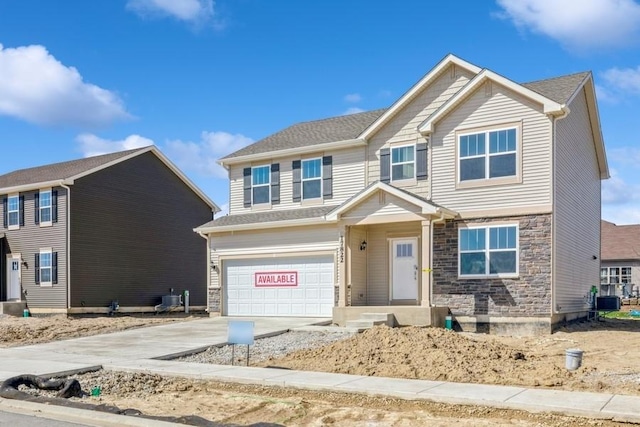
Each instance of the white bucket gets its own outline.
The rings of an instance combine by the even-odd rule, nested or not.
[[[582,361],[583,351],[579,349],[566,349],[566,357],[565,366],[567,370],[574,370],[578,369],[581,365]]]

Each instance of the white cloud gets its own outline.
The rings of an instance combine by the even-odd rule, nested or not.
[[[53,125],[92,126],[103,125],[119,119],[130,118],[121,99],[112,92],[85,82],[76,68],[63,65],[41,45],[34,45],[5,49],[0,43],[0,115],[10,116],[36,124]]]
[[[177,166],[186,171],[192,171],[204,176],[211,176],[219,178],[227,178],[227,171],[215,162],[220,158],[248,145],[254,141],[250,138],[240,134],[232,134],[225,132],[202,132],[200,142],[176,140],[167,141],[163,149],[170,158],[175,162]]]
[[[347,115],[359,113],[364,112],[365,110],[361,108],[357,107],[350,107],[345,112],[344,111],[342,115]]]
[[[607,85],[607,89],[620,96],[624,96],[625,94],[640,95],[640,66],[636,68],[612,68],[605,71],[601,74],[604,80]],[[609,99],[606,96],[605,94],[605,99]]]
[[[213,0],[129,0],[126,5],[126,8],[136,13],[142,17],[152,17],[156,16],[160,17],[169,16],[182,21],[196,23],[202,23],[213,20],[214,16],[214,4]]]
[[[349,103],[357,103],[361,101],[362,100],[362,96],[360,94],[356,93],[351,93],[353,94],[349,94],[345,95],[344,100]]]
[[[580,50],[614,48],[637,43],[640,32],[640,4],[633,0],[497,0],[498,5],[504,9],[499,16],[510,20],[520,29],[527,29],[535,33],[543,34],[558,41],[567,48]]]
[[[80,151],[83,153],[84,157],[88,157],[115,152],[120,151],[144,147],[154,144],[153,140],[137,135],[131,135],[122,140],[110,140],[101,138],[93,134],[81,134],[76,137],[76,140],[80,147]]]

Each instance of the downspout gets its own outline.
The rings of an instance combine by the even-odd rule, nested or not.
[[[207,269],[206,273],[207,281],[207,290],[206,288],[207,296],[207,305],[206,312],[209,313],[210,311],[210,301],[209,290],[211,286],[211,253],[210,249],[209,236],[204,234],[202,231],[195,231],[198,235],[206,240],[207,262]]]
[[[71,255],[70,250],[71,228],[71,191],[70,187],[66,185],[61,181],[59,185],[67,190],[67,196],[66,215],[67,219],[66,224],[67,231],[66,240],[66,257],[67,289],[67,312],[71,309],[70,299],[71,293]]]
[[[556,142],[557,140],[557,121],[566,118],[570,112],[569,108],[565,105],[561,107],[562,113],[552,117],[552,147],[551,166],[552,170],[551,177],[551,186],[550,190],[552,195],[551,232],[551,243],[552,247],[551,256],[551,293],[552,299],[551,316],[555,315],[558,310],[556,298],[555,286],[557,273],[556,270],[556,258],[555,254],[556,250],[556,245],[554,244],[556,233],[555,208],[556,206],[556,194],[555,190],[556,172],[555,163],[557,146]]]
[[[434,307],[433,298],[433,243],[434,241],[433,236],[434,224],[441,223],[445,222],[445,215],[443,211],[440,211],[440,216],[438,219],[431,221],[430,225],[430,229],[429,262],[430,263],[429,268],[429,282],[430,280],[429,289],[429,302],[431,307]]]

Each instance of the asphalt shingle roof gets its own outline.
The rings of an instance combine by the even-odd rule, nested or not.
[[[628,225],[617,225],[613,223],[605,221],[601,221],[601,261],[629,260],[640,260],[640,224]]]
[[[18,170],[0,176],[0,189],[5,188],[39,183],[66,179],[98,167],[141,150],[149,147],[145,147],[124,151],[58,163],[36,167]]]
[[[318,218],[322,217],[337,207],[333,205],[331,206],[319,206],[310,208],[286,210],[274,210],[242,214],[227,215],[216,219],[197,228],[221,227],[230,226],[245,225],[263,223],[270,223],[282,221]]]
[[[540,94],[558,103],[563,104],[567,102],[575,92],[579,86],[590,73],[591,72],[582,72],[574,74],[536,81],[525,83],[521,85]]]

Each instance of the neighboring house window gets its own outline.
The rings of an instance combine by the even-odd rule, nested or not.
[[[631,272],[631,267],[601,267],[601,294],[606,295],[615,295],[620,294],[625,295],[632,290],[626,286],[632,283]],[[616,286],[622,289],[618,292],[616,292]]]
[[[19,220],[20,216],[20,211],[19,207],[20,205],[19,201],[19,197],[20,196],[17,195],[8,197],[7,211],[8,217],[8,228],[17,228],[20,224]]]
[[[252,204],[262,204],[270,202],[270,176],[271,172],[269,166],[252,167]]]
[[[461,228],[459,232],[459,276],[513,276],[518,274],[518,226],[496,226]]]
[[[39,207],[38,211],[40,224],[50,224],[52,221],[52,204],[51,189],[46,191],[40,191],[38,201],[39,199]]]
[[[517,176],[517,135],[516,128],[510,128],[470,134],[459,135],[459,181],[465,181]]]
[[[317,159],[302,160],[302,198],[303,200],[319,198],[322,197],[322,159],[316,158]]]
[[[45,249],[40,249],[40,252],[35,254],[35,278],[36,284],[43,286],[50,286],[58,282],[57,272],[58,256],[57,252],[53,252],[49,247]]]
[[[391,180],[394,181],[412,179],[415,177],[415,145],[408,146],[396,147],[391,148]]]

